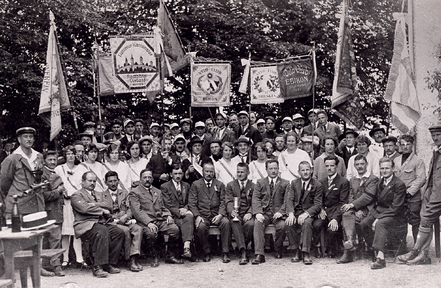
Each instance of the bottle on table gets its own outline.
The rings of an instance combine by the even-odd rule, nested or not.
[[[17,232],[21,232],[21,218],[20,213],[18,207],[18,197],[19,196],[15,195],[13,197],[13,206],[11,216],[11,225],[12,231],[13,233]]]

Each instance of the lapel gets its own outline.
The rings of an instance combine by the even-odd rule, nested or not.
[[[28,162],[24,157],[20,155],[21,159],[20,157],[20,160],[25,167],[27,167],[27,168],[31,173],[32,171],[32,170]]]
[[[333,180],[330,187],[329,185],[328,187],[328,182],[327,177],[325,183],[326,183],[327,193],[326,191],[326,196],[330,194],[329,193],[332,191],[332,188],[336,187],[337,184],[339,179],[339,175],[337,174]]]
[[[252,181],[251,181],[247,179],[247,182],[245,186],[246,197],[249,198],[251,193],[250,193],[251,191]]]
[[[125,197],[124,196],[124,191],[122,189],[118,189],[117,199],[118,205],[118,207],[121,207],[121,205]]]
[[[274,186],[273,197],[276,193],[276,190],[277,192],[279,186],[281,182],[281,178],[279,177],[278,177],[276,182]]]
[[[214,180],[212,180],[210,184],[210,188],[208,188],[204,179],[200,179],[202,180],[203,191],[204,190],[208,196],[209,200],[210,198],[211,200],[214,189]]]
[[[311,178],[309,183],[305,188],[305,192],[303,196],[302,202],[304,202],[308,195],[311,190],[314,189],[313,185],[313,181],[315,181]],[[300,182],[301,184],[301,181]],[[300,188],[301,190],[301,187]]]
[[[88,203],[93,202],[95,202],[95,200],[90,193],[86,190],[82,188],[81,190],[80,190],[83,195],[83,196],[87,201]],[[97,194],[97,198],[99,197]],[[99,200],[98,198],[97,200]]]
[[[142,192],[146,197],[146,198],[152,202],[156,202],[154,201],[156,200],[154,196],[151,196],[155,194],[153,193],[149,193],[148,189],[145,187],[141,185],[139,186],[142,190]],[[150,188],[151,192],[153,188],[153,187],[152,185]]]
[[[173,181],[171,179],[169,183],[169,188],[172,192],[177,200],[179,200],[176,188]],[[181,181],[181,192],[183,192],[182,189],[183,191],[183,186]]]

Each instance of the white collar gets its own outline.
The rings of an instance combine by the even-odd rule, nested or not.
[[[176,190],[178,190],[179,187],[182,187],[181,183],[179,183],[172,179],[172,183],[174,184]]]
[[[371,174],[372,173],[368,170],[362,175],[358,175],[358,172],[356,178],[360,179],[364,177],[369,178]]]
[[[305,182],[302,178],[301,180],[302,184],[302,188],[304,183],[305,183],[305,187],[309,187],[308,186],[311,181],[311,178],[309,179],[306,181]]]
[[[383,184],[384,182],[384,186],[387,186],[391,181],[393,177],[393,173],[389,178],[384,178],[383,176],[383,182],[384,180]]]
[[[249,126],[249,124],[247,124],[243,126],[241,124],[242,132],[248,131],[247,130]]]
[[[28,161],[28,163],[32,170],[35,170],[36,166],[36,164],[35,162],[37,158],[38,154],[38,152],[31,148],[31,156],[29,157],[26,155],[21,146],[19,146],[13,153],[13,154],[17,154],[22,156],[22,157]]]
[[[335,173],[333,176],[329,177],[330,176],[327,177],[328,181],[332,181],[331,182],[334,180],[338,173]]]
[[[274,178],[270,178],[268,175],[268,180],[270,184],[273,179],[274,184],[277,183],[278,177],[278,176]]]

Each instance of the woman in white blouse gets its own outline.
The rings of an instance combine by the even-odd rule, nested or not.
[[[233,144],[229,142],[224,142],[222,145],[222,153],[223,157],[218,161],[214,163],[216,174],[216,179],[220,181],[226,185],[230,182],[236,179],[236,175],[238,160],[233,159]]]
[[[130,191],[131,185],[132,184],[131,177],[130,169],[127,163],[120,161],[120,155],[121,153],[119,145],[110,144],[107,150],[108,162],[104,163],[104,165],[108,171],[114,171],[118,173],[118,177],[120,182],[119,187],[126,191]]]
[[[257,180],[260,179],[264,178],[268,176],[266,170],[265,164],[268,159],[267,156],[267,148],[266,148],[264,143],[260,142],[255,145],[256,152],[258,159],[253,161],[249,164],[250,172],[249,177],[247,177],[255,183],[257,183]]]
[[[107,188],[105,184],[104,177],[105,173],[107,173],[107,169],[105,168],[103,164],[97,161],[96,160],[98,156],[98,149],[95,144],[91,143],[89,147],[85,149],[86,161],[82,162],[79,166],[83,166],[89,171],[94,172],[97,176],[97,180],[96,184],[95,191],[100,192],[104,192]]]
[[[145,169],[149,161],[145,158],[141,158],[140,155],[140,148],[138,142],[129,142],[127,146],[127,151],[130,156],[130,158],[127,162],[130,172],[131,176],[132,186],[138,186],[140,178],[140,172],[144,169]]]
[[[62,179],[65,188],[67,192],[67,196],[65,196],[64,200],[63,215],[64,219],[62,225],[62,247],[67,250],[63,253],[63,260],[62,267],[68,266],[68,257],[71,238],[73,240],[73,247],[76,257],[76,261],[83,266],[85,265],[82,254],[81,238],[74,238],[74,229],[73,224],[74,220],[74,216],[70,198],[73,193],[81,188],[80,180],[83,173],[88,171],[83,167],[75,164],[76,158],[76,151],[74,146],[70,145],[64,149],[64,156],[67,163],[57,166],[54,170]]]

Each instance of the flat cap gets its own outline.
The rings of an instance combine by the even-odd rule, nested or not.
[[[256,125],[263,124],[265,124],[265,120],[261,118],[262,119],[258,119],[256,123]]]
[[[388,136],[386,137],[382,140],[382,142],[383,144],[387,142],[392,142],[397,143],[397,141],[398,141],[396,137],[392,136]]]
[[[89,131],[84,131],[86,132],[79,133],[80,138],[83,137],[88,137],[92,138],[94,135],[93,133]]]
[[[140,138],[138,142],[140,146],[141,146],[144,141],[150,141],[148,142],[153,143],[153,141],[152,137],[148,135],[149,136],[145,136],[141,138]]]
[[[291,117],[287,116],[283,118],[282,123],[286,121],[292,122],[293,120],[292,121]]]
[[[199,122],[196,122],[194,128],[201,128],[201,127],[205,128],[205,123],[201,121],[197,121]]]
[[[16,130],[16,134],[17,136],[27,133],[34,134],[35,136],[36,132],[36,129],[32,127],[22,127]]]
[[[248,112],[247,112],[243,110],[241,111],[237,114],[238,116],[243,115],[247,116],[248,118],[249,116]]]
[[[154,122],[155,123],[151,123],[150,128],[155,127],[160,127],[160,125],[159,124]]]
[[[125,121],[124,119],[124,127],[126,127],[129,123],[133,123],[131,124],[135,125],[135,122],[134,121],[130,119],[126,119]]]
[[[311,113],[318,114],[319,110],[320,109],[310,109],[307,114],[308,114],[308,117]]]
[[[171,123],[170,125],[170,129],[179,128],[179,125],[176,123]]]
[[[301,141],[304,143],[313,143],[313,145],[318,146],[320,141],[318,137],[316,136],[305,136],[301,138]]]
[[[182,124],[187,123],[191,125],[191,122],[190,118],[184,118],[180,120],[180,125],[184,125]]]
[[[304,121],[305,117],[304,117],[299,113],[295,113],[297,114],[293,115],[292,120],[294,121],[299,119],[303,119]]]
[[[430,127],[429,126],[429,131],[432,132],[441,132],[441,124],[436,124],[438,125],[434,125]]]
[[[89,121],[84,123],[84,127],[95,127],[96,123],[95,125],[95,122]]]

